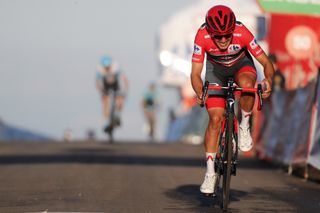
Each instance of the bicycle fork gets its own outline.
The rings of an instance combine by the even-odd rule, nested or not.
[[[223,174],[224,165],[226,165],[227,161],[223,153],[224,153],[224,149],[227,148],[226,140],[225,136],[226,136],[225,132],[226,128],[226,119],[224,119],[221,125],[221,128],[222,132],[220,133],[218,150],[215,162],[215,170],[219,175]],[[236,176],[236,167],[238,163],[238,123],[234,115],[233,129],[234,129],[233,135],[232,150],[233,150],[231,163],[232,165],[232,175]]]

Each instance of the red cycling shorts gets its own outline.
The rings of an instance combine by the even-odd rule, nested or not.
[[[249,73],[253,74],[257,77],[256,69],[253,62],[252,58],[250,56],[246,56],[234,65],[230,67],[224,67],[223,65],[215,64],[207,61],[206,75],[205,79],[211,83],[216,83],[222,86],[227,86],[227,82],[229,77],[234,77],[236,83],[238,82],[238,78],[240,74],[245,73]],[[209,96],[206,102],[206,109],[215,108],[225,108],[226,103],[225,96],[226,95],[224,91],[208,91]],[[236,98],[241,96],[240,92],[235,94]]]

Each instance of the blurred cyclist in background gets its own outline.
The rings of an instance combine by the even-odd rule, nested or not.
[[[233,77],[236,83],[241,87],[248,87],[252,88],[255,86],[257,75],[253,60],[251,56],[252,54],[262,66],[264,70],[265,79],[263,79],[265,90],[263,94],[263,98],[267,98],[271,92],[272,79],[274,72],[272,64],[265,53],[257,42],[252,34],[241,22],[237,21],[233,12],[229,7],[222,5],[218,5],[211,8],[207,13],[205,18],[205,22],[200,28],[195,36],[194,49],[192,60],[192,67],[191,80],[193,88],[197,96],[197,101],[199,105],[201,102],[203,84],[201,74],[205,57],[206,55],[206,71],[205,80],[211,83],[216,83],[222,86],[227,86],[228,78]],[[218,145],[218,137],[225,112],[225,95],[223,91],[211,91],[205,101],[206,106],[209,117],[209,123],[205,135],[205,146],[207,165],[207,169],[204,180],[199,190],[205,194],[212,194],[214,190],[214,186],[216,175],[214,168],[214,163]],[[249,121],[254,103],[255,98],[254,94],[248,94],[242,93],[240,99],[240,105],[242,117],[239,127],[239,147],[241,151],[249,151],[253,147],[253,143],[250,131]]]
[[[115,119],[118,126],[121,124],[120,117],[120,113],[123,107],[125,99],[128,89],[128,80],[126,76],[119,70],[116,64],[115,64],[110,56],[105,55],[101,58],[96,77],[96,86],[101,95],[102,99],[103,108],[104,124],[103,128],[106,133],[110,128],[110,113],[112,97],[111,95],[114,95],[115,99],[114,98],[115,104]]]
[[[150,140],[154,141],[153,140],[155,139],[155,135],[156,115],[156,110],[158,106],[158,95],[156,91],[156,87],[155,83],[151,83],[148,88],[143,97],[142,104],[145,117],[146,120],[148,124],[148,133]]]
[[[274,77],[273,75],[273,80],[272,91],[278,90],[282,90],[285,89],[285,77],[280,69],[278,68],[277,63],[277,58],[276,54],[271,54],[270,53],[269,58],[272,63],[275,70]]]

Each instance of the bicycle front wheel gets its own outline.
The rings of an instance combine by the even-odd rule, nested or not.
[[[223,183],[223,202],[222,206],[224,211],[227,210],[228,204],[229,204],[230,192],[231,172],[232,167],[231,163],[232,155],[232,147],[233,127],[233,123],[234,121],[233,116],[228,116],[227,120],[227,124],[225,142],[224,156]]]

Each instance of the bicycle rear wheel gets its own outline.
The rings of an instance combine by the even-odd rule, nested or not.
[[[227,124],[225,142],[224,156],[223,163],[224,161],[223,178],[223,193],[222,206],[224,211],[227,210],[228,204],[229,204],[230,192],[231,173],[232,167],[231,163],[232,155],[232,147],[233,127],[233,116],[228,116],[227,120]]]
[[[116,117],[115,113],[116,107],[115,103],[116,99],[115,92],[113,92],[110,112],[110,131],[108,133],[109,137],[109,141],[110,143],[114,143],[114,130],[116,126]]]

